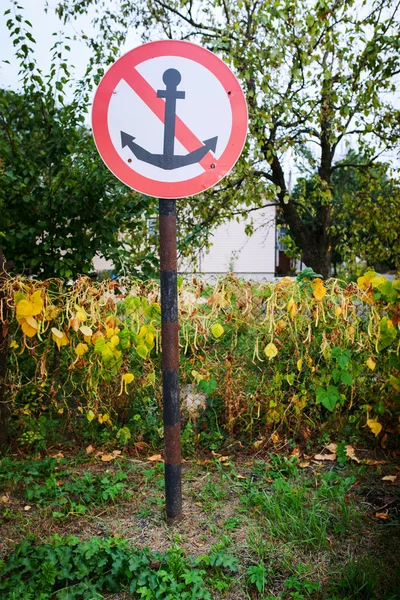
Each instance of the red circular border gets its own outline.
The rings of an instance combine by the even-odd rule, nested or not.
[[[147,43],[126,53],[112,65],[102,79],[96,91],[92,109],[92,126],[94,139],[98,150],[104,162],[114,175],[128,186],[145,195],[162,198],[181,198],[196,195],[217,184],[232,168],[240,156],[246,139],[248,122],[247,106],[243,92],[236,77],[225,63],[210,51],[189,42],[167,40]],[[118,154],[111,140],[108,128],[108,111],[110,99],[116,86],[123,77],[125,72],[146,60],[162,56],[178,56],[194,60],[202,65],[215,75],[227,93],[232,113],[232,131],[224,152],[216,162],[216,166],[193,178],[182,182],[161,182],[150,179],[132,170]]]

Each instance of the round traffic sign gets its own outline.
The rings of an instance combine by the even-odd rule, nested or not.
[[[215,185],[230,172],[240,155],[246,139],[248,119],[246,101],[238,80],[226,64],[210,51],[189,42],[168,40],[148,43],[130,51],[112,65],[101,80],[95,95],[92,112],[92,124],[95,143],[102,158],[114,175],[131,188],[145,195],[162,198],[181,198],[198,194]]]

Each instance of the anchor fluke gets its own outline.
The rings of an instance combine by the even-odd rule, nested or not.
[[[210,150],[213,152],[215,152],[218,139],[218,136],[217,136],[204,141],[203,142],[204,146],[205,146]]]
[[[127,146],[129,147],[131,143],[135,138],[129,134],[125,133],[126,132],[121,131],[121,141],[122,147],[123,149],[126,145]]]

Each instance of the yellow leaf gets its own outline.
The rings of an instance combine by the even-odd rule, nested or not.
[[[148,332],[148,327],[146,326],[142,326],[139,332],[139,337],[145,338],[145,337]]]
[[[198,383],[203,380],[205,379],[203,375],[196,370],[192,370],[191,374],[194,380]]]
[[[115,348],[119,343],[120,342],[120,338],[116,335],[113,335],[110,340],[111,345]]]
[[[368,369],[374,370],[376,366],[376,363],[373,357],[371,357],[366,361],[366,365],[370,368]]]
[[[124,383],[129,384],[134,381],[134,375],[131,373],[127,373],[122,376],[122,381],[123,379]]]
[[[28,336],[29,337],[33,337],[36,335],[37,331],[37,327],[35,328],[30,325],[25,318],[21,322],[21,328],[24,334]]]
[[[78,344],[75,349],[75,354],[76,352],[77,356],[82,356],[88,351],[88,347],[87,344],[82,343],[78,343]]]
[[[336,306],[335,312],[335,316],[337,317],[341,315],[343,311],[341,307],[339,305],[337,308]]]
[[[81,334],[82,332],[84,336],[88,336],[88,337],[92,336],[93,333],[91,328],[87,326],[83,325],[80,328]]]
[[[145,339],[146,344],[150,347],[153,346],[154,342],[154,335],[150,332],[146,334]]]
[[[377,418],[373,419],[367,419],[367,425],[371,430],[374,434],[376,437],[380,433],[382,429],[382,425],[378,422]]]
[[[377,275],[377,276],[371,278],[370,282],[373,288],[375,288],[382,284],[383,284],[386,282],[386,278],[381,275]]]
[[[269,359],[270,360],[275,357],[278,354],[278,350],[274,343],[270,343],[264,348],[264,352],[265,354]]]
[[[68,338],[65,333],[55,328],[51,329],[52,334],[52,338],[56,343],[59,349],[63,346],[67,345],[68,343]]]
[[[271,436],[271,439],[274,444],[278,443],[280,440],[279,435],[277,433],[273,433]]]
[[[86,321],[87,317],[87,315],[85,311],[80,307],[75,307],[77,308],[76,317],[79,321],[83,322]]]
[[[89,410],[86,415],[88,421],[91,422],[95,417],[95,415],[93,411],[91,410]]]
[[[297,367],[298,371],[301,371],[303,362],[303,360],[301,357],[297,362]]]
[[[366,275],[359,277],[357,280],[357,284],[360,289],[364,291],[366,291],[370,285],[371,279],[371,277],[367,275]]]
[[[57,339],[62,339],[64,335],[64,333],[56,328],[54,326],[51,330],[52,333],[54,337],[59,338]]]
[[[317,278],[316,278],[313,283],[313,295],[316,300],[321,301],[325,296],[327,292],[327,290],[324,286],[321,279]]]
[[[42,298],[41,295],[41,291],[39,290],[35,292],[30,296],[30,301],[33,305],[33,309],[32,316],[39,315],[42,311],[44,303]]]
[[[211,332],[213,336],[217,339],[223,335],[224,331],[224,329],[221,324],[217,323],[211,327]]]
[[[289,301],[287,308],[287,310],[289,313],[292,320],[293,320],[295,316],[298,311],[297,304],[292,297]]]
[[[38,328],[38,324],[35,318],[33,317],[28,317],[27,316],[26,321],[32,328],[37,330]]]
[[[105,413],[104,415],[103,413],[102,419],[103,417],[103,422],[109,422],[111,420],[109,414]]]
[[[13,349],[13,348],[18,349],[19,347],[18,343],[14,340],[12,340],[10,344],[10,348]]]
[[[32,303],[25,299],[24,299],[19,302],[18,303],[16,309],[16,314],[17,318],[25,318],[31,316],[33,316],[33,312],[34,308]]]

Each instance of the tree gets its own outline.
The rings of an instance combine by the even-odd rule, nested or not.
[[[356,257],[362,259],[369,266],[379,271],[389,269],[400,270],[400,187],[399,182],[390,177],[387,164],[377,162],[368,169],[358,169],[357,164],[365,164],[365,159],[352,152],[347,155],[345,162],[353,165],[334,173],[332,178],[333,190],[333,224],[332,228],[333,250],[337,256],[338,260],[354,261]]]
[[[5,256],[13,262],[15,271],[47,277],[56,276],[69,278],[90,271],[95,253],[112,256],[120,245],[119,236],[121,214],[134,213],[132,196],[106,169],[99,158],[89,131],[84,123],[89,89],[85,82],[77,82],[72,101],[66,102],[66,90],[72,86],[72,79],[65,55],[70,50],[66,40],[55,42],[49,73],[45,76],[36,66],[33,49],[35,41],[30,31],[31,24],[17,11],[10,15],[7,24],[16,49],[16,55],[19,60],[23,94],[0,89],[0,178],[0,204],[2,212],[0,240]]]
[[[330,270],[332,239],[332,175],[347,165],[335,161],[339,146],[348,136],[357,141],[360,153],[366,158],[365,169],[373,164],[385,149],[394,148],[399,138],[400,111],[394,108],[390,93],[395,91],[394,77],[400,72],[399,4],[384,0],[315,0],[277,0],[270,2],[255,0],[206,0],[197,3],[192,0],[140,0],[120,3],[119,13],[110,12],[108,2],[101,0],[87,0],[77,3],[71,0],[61,0],[57,10],[62,19],[77,18],[91,8],[95,10],[94,25],[98,28],[101,39],[88,40],[94,51],[95,61],[105,64],[114,61],[130,27],[142,27],[144,40],[162,36],[197,41],[226,60],[234,68],[246,93],[250,116],[250,136],[241,160],[228,180],[218,189],[204,195],[202,206],[210,208],[210,214],[196,213],[201,222],[210,223],[210,215],[245,214],[247,209],[268,201],[277,202],[306,265],[327,276]],[[306,219],[303,210],[290,195],[285,177],[284,162],[289,150],[297,166],[305,162],[304,147],[312,149],[312,164],[316,173],[316,191]]]
[[[400,231],[397,224],[400,219],[400,185],[392,178],[387,164],[377,161],[369,167],[365,167],[366,158],[351,150],[342,161],[347,166],[342,169],[336,169],[333,173],[331,182],[332,196],[331,254],[334,267],[343,262],[354,262],[356,258],[361,259],[368,265],[378,270],[384,268],[395,269],[399,267],[400,245]],[[319,195],[318,184],[318,177],[315,173],[307,177],[299,177],[293,189],[292,197],[299,207],[303,207],[302,219],[306,220],[311,218],[306,207],[313,204],[315,195]],[[289,246],[294,245],[294,240],[288,239]],[[299,258],[299,249],[296,254]]]

